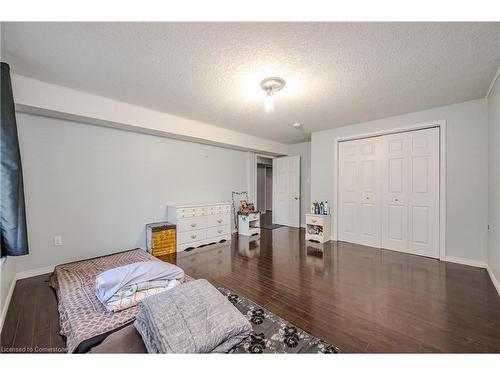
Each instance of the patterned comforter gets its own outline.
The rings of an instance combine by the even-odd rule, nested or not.
[[[97,299],[95,281],[97,275],[109,269],[121,266],[135,262],[155,260],[153,256],[141,249],[136,249],[105,256],[56,266],[49,285],[55,290],[57,295],[61,332],[67,339],[67,349],[69,353],[75,352],[81,343],[87,340],[113,331],[128,324],[134,320],[138,311],[136,306],[117,312],[108,312],[102,303]],[[184,280],[188,281],[192,278],[186,275]]]

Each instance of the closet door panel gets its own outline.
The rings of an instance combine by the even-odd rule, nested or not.
[[[359,181],[360,191],[358,197],[359,228],[358,243],[368,246],[376,247],[380,247],[380,188],[379,177],[380,155],[380,147],[381,145],[379,136],[358,141],[360,144]]]
[[[356,243],[358,240],[358,197],[359,191],[358,174],[359,154],[358,156],[359,142],[354,141],[344,142],[339,144],[339,240]]]
[[[410,209],[409,222],[409,252],[420,255],[439,258],[439,128],[433,128],[411,132],[410,135],[410,178],[409,205]]]
[[[406,133],[382,136],[382,158],[383,167],[381,173],[382,197],[382,247],[390,250],[407,251],[408,235],[408,134]]]

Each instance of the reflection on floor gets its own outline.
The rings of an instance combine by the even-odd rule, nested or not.
[[[500,352],[500,299],[487,273],[484,269],[443,262],[433,259],[346,243],[329,242],[322,244],[304,240],[304,230],[283,227],[275,230],[263,230],[259,239],[233,237],[230,256],[231,270],[222,276],[212,263],[200,261],[197,270],[213,283],[233,290],[251,299],[314,334],[337,345],[347,352]],[[178,264],[186,268],[186,260],[197,254],[195,249],[188,258],[179,257]],[[208,277],[217,273],[221,276]]]

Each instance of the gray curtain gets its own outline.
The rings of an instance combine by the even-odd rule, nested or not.
[[[9,65],[5,63],[1,62],[1,74],[0,79],[1,89],[0,93],[1,105],[0,134],[0,150],[1,172],[0,192],[1,196],[0,207],[1,251],[1,256],[16,256],[28,254],[28,246],[24,194],[22,169],[15,112],[10,75]]]

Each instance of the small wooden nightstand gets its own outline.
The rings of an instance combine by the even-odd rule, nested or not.
[[[306,241],[308,240],[317,242],[322,243],[330,241],[331,237],[330,226],[332,216],[328,215],[306,214],[306,228],[305,237]]]

